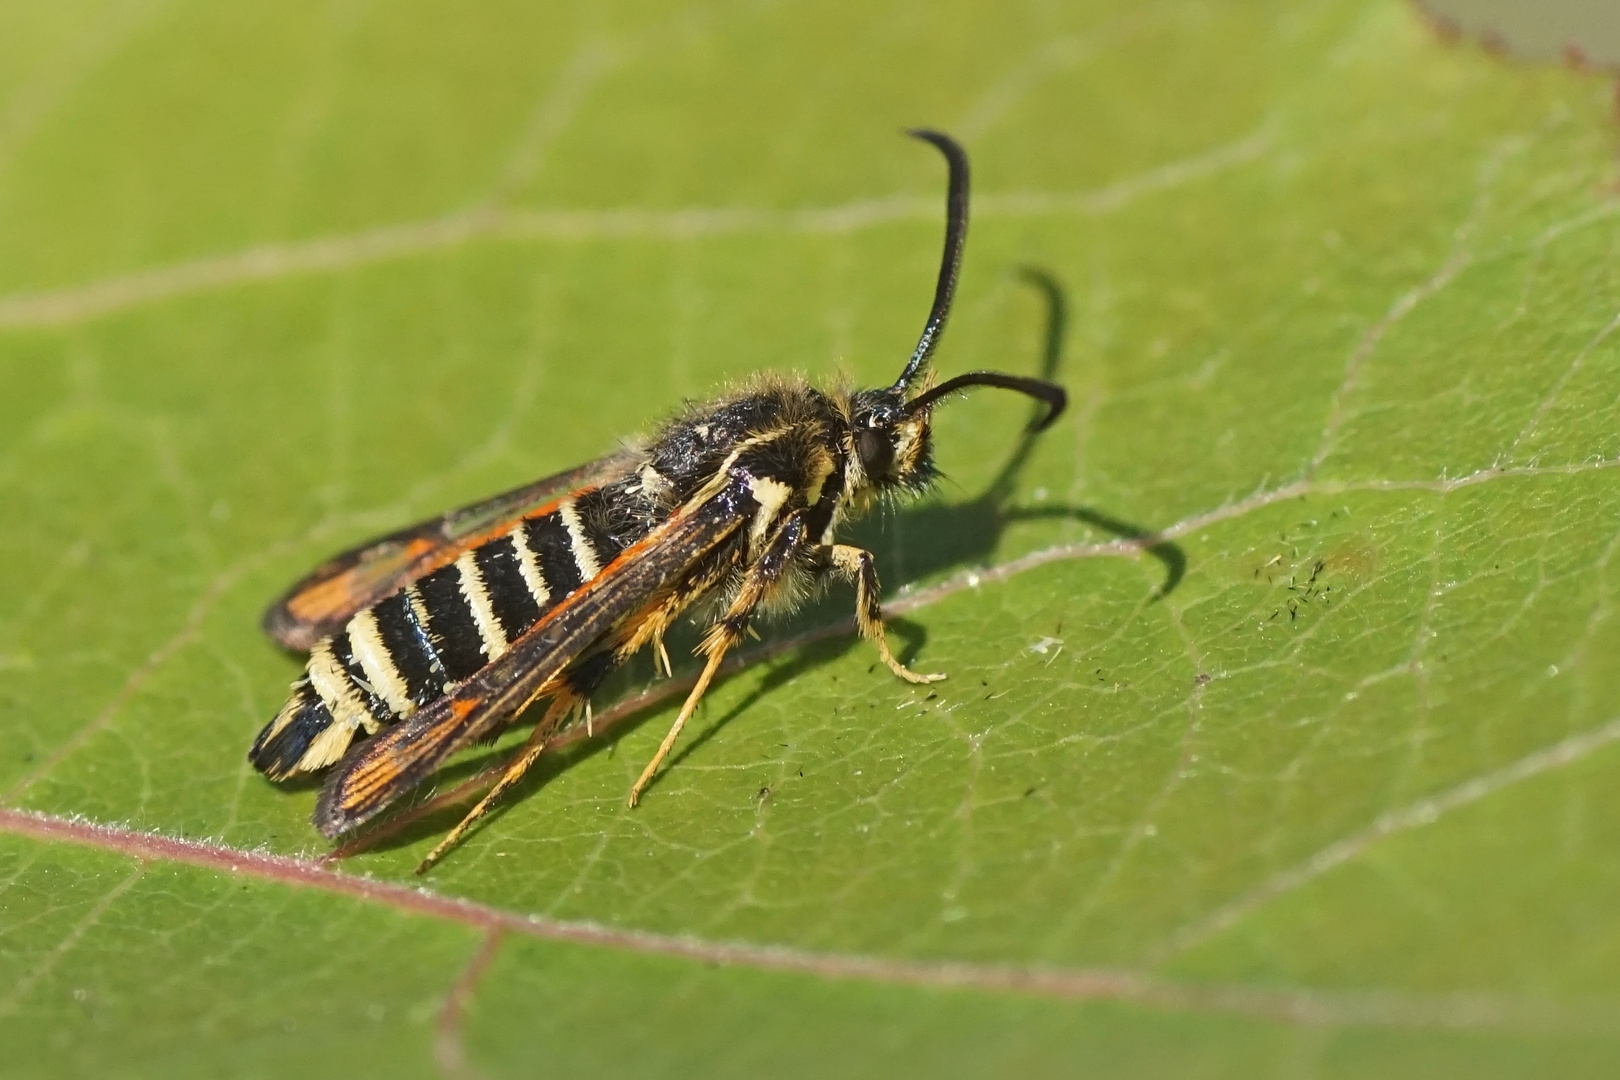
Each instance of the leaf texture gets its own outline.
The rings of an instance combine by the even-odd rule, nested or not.
[[[593,1075],[1608,1076],[1620,1065],[1620,638],[1612,560],[1620,541],[1620,233],[1613,85],[1594,74],[1524,66],[1436,37],[1411,7],[1389,2],[1073,4],[235,4],[78,0],[0,10],[0,951],[0,1025],[13,1075]],[[316,791],[264,783],[243,755],[299,668],[258,633],[261,608],[333,550],[601,454],[679,404],[765,367],[874,384],[894,377],[927,313],[944,187],[937,159],[897,133],[922,123],[954,132],[974,155],[975,203],[966,270],[939,369],[1055,370],[1075,405],[1052,431],[1023,443],[1024,402],[984,393],[940,411],[941,491],[853,530],[878,556],[903,655],[950,680],[926,689],[896,683],[845,630],[847,590],[778,627],[710,697],[640,809],[623,799],[678,706],[639,668],[597,702],[606,733],[566,748],[421,885],[410,869],[454,817],[439,815],[336,865],[307,821]]]

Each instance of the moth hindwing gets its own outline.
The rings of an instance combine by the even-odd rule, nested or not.
[[[1037,430],[1051,423],[1067,404],[1063,388],[1039,379],[977,370],[936,385],[928,364],[949,314],[966,235],[969,169],[963,149],[941,132],[910,132],[940,150],[949,165],[946,237],[932,308],[917,346],[894,384],[872,390],[819,389],[796,377],[762,376],[668,420],[651,437],[593,462],[377,539],[325,562],[268,609],[263,625],[278,642],[309,653],[304,673],[248,753],[254,766],[274,779],[330,771],[315,808],[315,825],[329,838],[352,832],[399,801],[459,750],[499,734],[535,701],[548,702],[526,742],[502,769],[488,793],[422,862],[427,868],[522,776],[552,738],[574,721],[611,670],[648,644],[658,649],[670,624],[706,596],[720,598],[700,647],[704,667],[668,734],[630,792],[632,806],[653,777],[726,656],[761,612],[790,609],[805,593],[834,578],[854,584],[858,626],[894,674],[914,683],[945,677],[910,672],[886,645],[875,561],[870,552],[836,542],[836,529],[883,494],[924,491],[933,480],[932,409],[958,390],[979,386],[1009,388],[1046,403]]]

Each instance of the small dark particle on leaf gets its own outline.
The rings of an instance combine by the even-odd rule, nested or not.
[[[772,793],[770,786],[762,786],[759,790],[756,796],[756,800],[760,801],[764,801],[768,799]]]
[[[930,692],[924,700],[926,701],[933,700],[937,699],[939,695],[935,692]]]
[[[1029,787],[1024,793],[1024,797],[1030,797],[1038,790],[1037,787]]]
[[[1200,686],[1208,684],[1211,680],[1211,676],[1206,673],[1200,673],[1195,676],[1195,685]]]

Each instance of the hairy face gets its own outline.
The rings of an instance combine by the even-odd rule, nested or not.
[[[929,417],[926,409],[913,413],[907,413],[903,392],[892,388],[859,393],[852,402],[850,430],[850,448],[852,455],[852,490],[871,490],[921,488],[933,478]]]

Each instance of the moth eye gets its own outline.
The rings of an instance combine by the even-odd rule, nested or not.
[[[894,446],[881,432],[869,429],[860,432],[857,438],[857,452],[866,475],[873,478],[885,477],[894,461]]]

